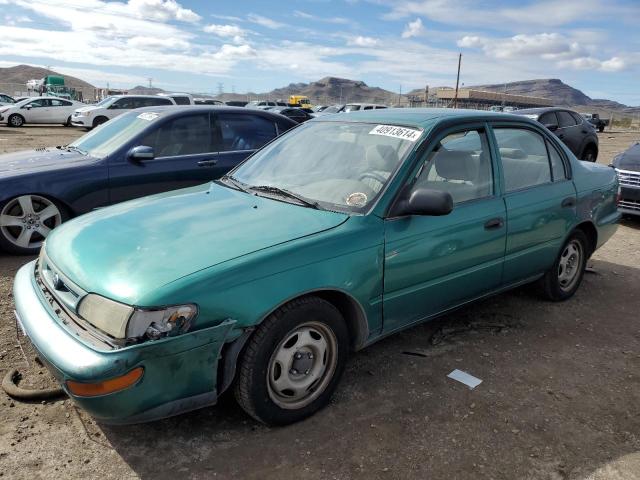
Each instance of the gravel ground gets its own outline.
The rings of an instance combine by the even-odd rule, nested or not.
[[[640,479],[640,310],[640,220],[625,219],[614,237],[595,254],[578,295],[561,305],[542,301],[530,286],[480,302],[437,320],[396,335],[352,356],[333,404],[306,421],[284,428],[268,428],[249,419],[227,395],[217,406],[151,424],[123,427],[100,426],[69,402],[19,403],[0,393],[0,475],[9,478],[107,478],[380,479]],[[15,340],[11,286],[16,269],[30,258],[0,256],[0,376],[14,365],[24,370],[27,384],[44,387],[51,381],[47,372],[33,363],[27,368]],[[80,132],[72,129],[32,127],[18,130],[0,128],[0,151],[67,143]],[[602,133],[600,162],[605,164],[637,138],[637,134]],[[445,377],[456,367],[484,380],[474,391]]]

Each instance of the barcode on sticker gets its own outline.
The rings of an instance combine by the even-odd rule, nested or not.
[[[395,126],[391,125],[378,125],[372,129],[368,134],[375,135],[380,135],[407,140],[413,142],[417,140],[420,136],[422,132],[421,130]]]

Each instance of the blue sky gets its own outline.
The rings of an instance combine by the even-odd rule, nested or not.
[[[395,91],[454,84],[458,51],[463,54],[461,80],[464,84],[497,83],[535,78],[559,78],[594,98],[609,98],[631,105],[640,105],[640,90],[637,79],[640,72],[640,3],[636,0],[549,0],[535,1],[449,0],[294,0],[283,1],[107,0],[0,0],[0,67],[24,63],[41,65],[82,78],[98,86],[128,87],[148,83],[147,78],[153,77],[153,85],[170,90],[216,92],[220,82],[226,92],[262,92],[294,82],[308,82],[327,76],[347,77]]]

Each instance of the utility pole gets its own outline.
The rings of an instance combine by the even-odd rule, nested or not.
[[[398,103],[398,106],[401,106],[402,87],[401,83],[399,89]]]
[[[461,62],[461,58],[462,54],[460,52],[459,54],[458,65],[457,76],[455,92],[454,99],[454,108],[457,108],[458,95],[459,83],[460,74]]]
[[[219,82],[218,82],[217,86],[218,90],[218,95],[222,95],[224,92],[224,87],[223,83]]]
[[[149,77],[148,80],[148,84],[149,88],[153,88],[152,84],[153,78]]]
[[[426,85],[424,91],[424,102],[426,108],[428,105],[428,101],[429,89],[428,85]]]

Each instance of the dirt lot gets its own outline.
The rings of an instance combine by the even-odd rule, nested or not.
[[[285,428],[269,429],[250,420],[227,395],[217,406],[156,423],[118,428],[98,425],[67,401],[27,404],[16,402],[0,392],[0,476],[11,478],[114,478],[373,479],[640,479],[640,220],[625,219],[614,238],[595,254],[581,288],[573,299],[560,305],[541,301],[532,288],[524,288],[478,303],[439,320],[403,332],[352,356],[333,404],[307,421]],[[37,368],[26,369],[15,339],[11,292],[12,279],[18,267],[30,259],[0,256],[0,376],[15,364],[28,373],[27,384],[44,385],[49,381],[47,372]],[[31,128],[16,130],[0,128],[0,150],[6,151],[68,142],[77,132],[68,128]],[[625,149],[638,134],[602,133],[600,162],[608,163],[614,154]],[[445,377],[456,367],[484,380],[474,391]]]

